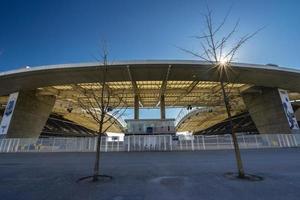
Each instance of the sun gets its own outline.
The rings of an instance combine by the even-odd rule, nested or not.
[[[225,66],[228,65],[229,61],[228,58],[224,57],[221,57],[219,61],[219,62],[221,66]]]

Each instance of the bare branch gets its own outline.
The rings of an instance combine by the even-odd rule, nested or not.
[[[206,61],[211,63],[211,60],[208,59],[203,56],[196,53],[192,51],[179,47],[176,47],[179,49],[184,52],[188,53],[194,56],[202,59]]]

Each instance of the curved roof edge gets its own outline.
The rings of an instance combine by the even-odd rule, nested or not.
[[[35,66],[27,68],[22,68],[16,69],[0,72],[0,77],[3,76],[21,73],[40,71],[46,70],[57,69],[83,68],[88,67],[93,67],[100,66],[103,64],[100,62],[88,62],[86,63],[77,63],[65,64],[49,65]],[[117,66],[136,65],[152,65],[150,64],[156,65],[160,64],[171,65],[185,65],[183,64],[190,65],[210,65],[210,63],[208,62],[196,60],[128,60],[126,61],[120,61],[110,62],[109,65],[112,66]],[[234,67],[246,68],[261,69],[281,71],[287,72],[298,73],[300,74],[300,69],[291,68],[276,66],[269,65],[241,63],[237,63],[233,62],[231,65]]]

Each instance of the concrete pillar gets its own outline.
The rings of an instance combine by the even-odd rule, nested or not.
[[[160,100],[160,109],[161,119],[165,119],[166,118],[165,111],[165,96],[163,95],[161,95]]]
[[[297,120],[298,119],[299,121],[300,117],[300,108],[299,108],[295,110],[295,115]]]
[[[38,138],[51,112],[55,102],[55,96],[36,96],[36,91],[20,91],[18,97],[12,117],[10,123],[6,137],[9,138]]]
[[[139,119],[139,99],[138,95],[134,95],[134,119]]]
[[[245,104],[260,134],[285,134],[292,133],[292,131],[289,126],[289,125],[282,103],[279,93],[278,88],[254,87],[243,92],[242,95]]]

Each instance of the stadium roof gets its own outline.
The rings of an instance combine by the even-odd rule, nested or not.
[[[184,126],[181,120],[178,124],[178,130],[183,131],[188,129],[199,130],[209,127],[225,119],[226,116],[223,104],[218,75],[212,67],[210,63],[200,61],[186,60],[147,60],[145,61],[134,61],[114,62],[109,64],[107,75],[107,85],[111,90],[115,101],[122,95],[122,105],[129,107],[133,107],[134,103],[134,94],[139,95],[140,107],[157,107],[160,103],[160,96],[164,93],[166,107],[185,107],[189,105],[196,107],[211,107],[212,111],[190,116],[190,118],[184,118]],[[29,67],[0,73],[0,93],[1,97],[0,102],[6,104],[8,94],[24,89],[37,89],[39,95],[55,95],[57,99],[53,112],[65,115],[69,119],[77,122],[84,121],[83,118],[88,119],[88,117],[83,115],[75,115],[76,113],[80,114],[80,109],[76,107],[76,100],[80,94],[75,91],[73,87],[79,87],[92,90],[100,89],[100,83],[104,68],[101,63],[84,63],[82,64],[72,64],[54,65],[35,67]],[[253,86],[274,87],[288,90],[290,95],[291,100],[300,99],[300,70],[285,68],[272,65],[263,65],[232,63],[231,71],[228,74],[228,80],[226,84],[226,89],[230,94],[232,109],[235,115],[245,111],[245,106],[241,97],[241,92]],[[71,104],[73,107],[73,115],[66,111]],[[87,127],[92,128],[92,122],[84,122]]]

